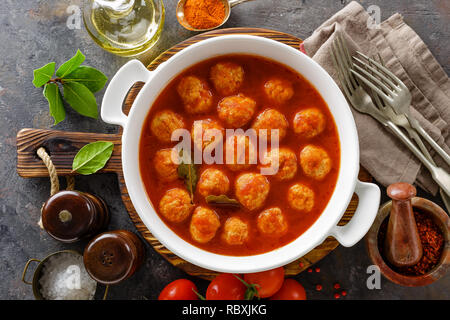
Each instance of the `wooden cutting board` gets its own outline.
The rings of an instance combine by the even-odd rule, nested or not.
[[[105,168],[98,172],[113,172],[117,174],[119,182],[121,197],[130,217],[137,229],[150,245],[173,265],[180,268],[189,274],[207,279],[211,278],[217,273],[196,266],[178,257],[165,247],[150,233],[137,214],[131,202],[125,183],[122,170],[121,153],[121,145],[122,127],[117,134],[109,134],[70,132],[36,129],[22,129],[17,135],[17,171],[20,176],[27,178],[48,176],[48,171],[36,153],[37,149],[42,146],[47,150],[57,170],[59,176],[72,175],[72,162],[75,155],[81,147],[88,143],[101,140],[114,142],[114,151]],[[178,52],[192,44],[213,37],[231,34],[247,34],[265,37],[284,43],[297,49],[302,41],[291,35],[271,30],[255,28],[232,28],[230,29],[222,29],[206,33],[200,34],[178,44],[163,53],[148,66],[148,70],[153,70],[161,63],[165,61]],[[333,238],[329,237],[323,243],[301,258],[285,266],[287,275],[296,275],[309,267],[324,257],[340,244]],[[124,113],[128,113],[136,96],[142,87],[144,83],[136,83],[130,90],[128,95],[123,104]],[[356,195],[354,195],[339,225],[343,225],[350,220],[357,206],[358,201]],[[362,168],[359,177],[361,181],[371,181],[371,176]]]

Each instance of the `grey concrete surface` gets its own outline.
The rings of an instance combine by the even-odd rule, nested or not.
[[[15,138],[17,131],[24,127],[51,128],[53,123],[41,90],[32,86],[33,70],[52,60],[59,64],[71,57],[78,48],[87,55],[86,63],[103,71],[110,78],[127,59],[114,56],[102,50],[93,43],[83,27],[79,30],[69,30],[66,25],[68,5],[80,4],[81,0],[3,0],[0,9],[0,277],[0,299],[33,299],[31,288],[21,282],[20,277],[24,265],[29,258],[41,258],[57,250],[68,248],[82,250],[86,242],[66,246],[55,241],[37,226],[41,205],[49,195],[49,179],[24,179],[17,176]],[[309,299],[334,299],[332,286],[337,280],[348,293],[346,299],[450,299],[450,279],[448,275],[435,284],[420,288],[406,288],[391,283],[383,278],[380,290],[369,290],[366,285],[367,274],[366,269],[371,263],[366,253],[364,242],[350,248],[340,247],[317,264],[321,273],[304,273],[296,277],[305,285]],[[315,28],[346,4],[346,0],[256,0],[234,7],[229,21],[224,27],[248,26],[269,28],[293,34],[302,38],[308,37]],[[400,12],[408,23],[422,38],[448,73],[450,69],[450,2],[446,0],[371,0],[359,2],[366,8],[372,4],[380,6],[383,20],[396,12]],[[147,245],[147,253],[144,265],[133,278],[110,288],[109,299],[155,299],[162,288],[171,281],[188,275],[172,266]],[[111,230],[120,228],[136,231],[121,201],[116,176],[106,174],[77,178],[78,189],[97,194],[106,200],[112,212]],[[164,0],[166,11],[166,21],[161,40],[143,60],[147,62],[171,46],[195,34],[178,26],[175,16],[176,0]],[[118,127],[105,124],[100,119],[94,120],[82,117],[68,109],[67,119],[53,128],[62,130],[113,133]],[[198,279],[193,279],[202,293],[208,282]],[[324,288],[320,293],[314,290],[319,282]],[[99,287],[97,297],[101,297],[104,288]],[[96,95],[100,103],[103,91]]]

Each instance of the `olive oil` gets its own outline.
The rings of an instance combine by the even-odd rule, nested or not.
[[[141,54],[150,49],[158,40],[161,34],[164,22],[164,9],[162,0],[85,0],[84,13],[83,12],[84,22],[87,30],[96,43],[104,49],[112,53],[122,56],[133,56]]]

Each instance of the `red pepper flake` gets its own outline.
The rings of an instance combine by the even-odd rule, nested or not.
[[[430,214],[420,211],[414,211],[414,216],[423,250],[423,255],[420,261],[416,265],[409,267],[397,267],[389,265],[393,270],[402,274],[410,276],[418,276],[423,275],[429,272],[439,263],[445,244],[444,236],[438,225],[434,221]],[[384,258],[384,240],[386,235],[389,218],[386,218],[381,225],[378,237],[378,245],[380,253]]]
[[[309,273],[312,273],[313,272],[312,268],[310,268],[306,271]]]
[[[340,294],[339,293],[335,293],[334,296],[335,299],[339,299],[340,298]]]
[[[338,290],[338,289],[342,288],[341,287],[339,283],[335,283],[334,285],[334,289]]]
[[[303,268],[304,264],[301,262],[299,262],[299,267],[302,268]]]
[[[322,285],[318,284],[316,286],[316,290],[319,291],[323,290],[322,289]]]
[[[315,272],[318,273],[320,273],[320,268],[316,267],[318,268],[315,268]]]
[[[347,293],[344,289],[341,293],[342,296],[346,296],[347,294]]]

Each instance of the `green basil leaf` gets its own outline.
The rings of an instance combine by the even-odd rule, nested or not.
[[[38,88],[44,85],[50,80],[51,80],[53,75],[55,71],[55,62],[52,62],[40,68],[33,71],[34,78],[32,83],[33,83],[36,88]]]
[[[56,73],[56,76],[60,78],[64,78],[65,76],[69,74],[73,71],[83,63],[85,59],[85,57],[81,52],[80,50],[77,50],[77,53],[70,59],[59,67]]]
[[[63,78],[63,83],[72,82],[77,82],[82,84],[88,88],[93,93],[97,92],[102,89],[105,85],[108,79],[103,73],[96,69],[88,66],[79,66],[69,74]]]
[[[240,203],[235,199],[228,198],[226,195],[218,195],[220,196],[213,195],[209,195],[205,197],[206,202],[209,204],[218,206],[229,207],[240,208]]]
[[[54,126],[65,119],[66,113],[63,105],[63,101],[58,85],[55,83],[47,83],[44,88],[43,94],[48,101],[49,105],[50,114],[54,119]]]
[[[181,149],[180,154],[181,162],[178,167],[177,170],[178,176],[185,181],[185,185],[191,196],[192,203],[194,198],[194,193],[198,180],[198,176],[197,167],[193,162],[191,158],[189,156],[186,161],[186,157],[183,157],[183,153]]]
[[[94,94],[85,86],[79,83],[75,82],[69,82],[63,84],[64,94],[64,98],[69,104],[72,108],[82,115],[94,118],[98,118],[98,112],[97,103]]]
[[[112,142],[101,141],[97,141],[86,145],[81,148],[75,156],[73,161],[72,170],[84,175],[92,174],[96,172],[104,167],[111,156],[113,151],[114,145]]]

